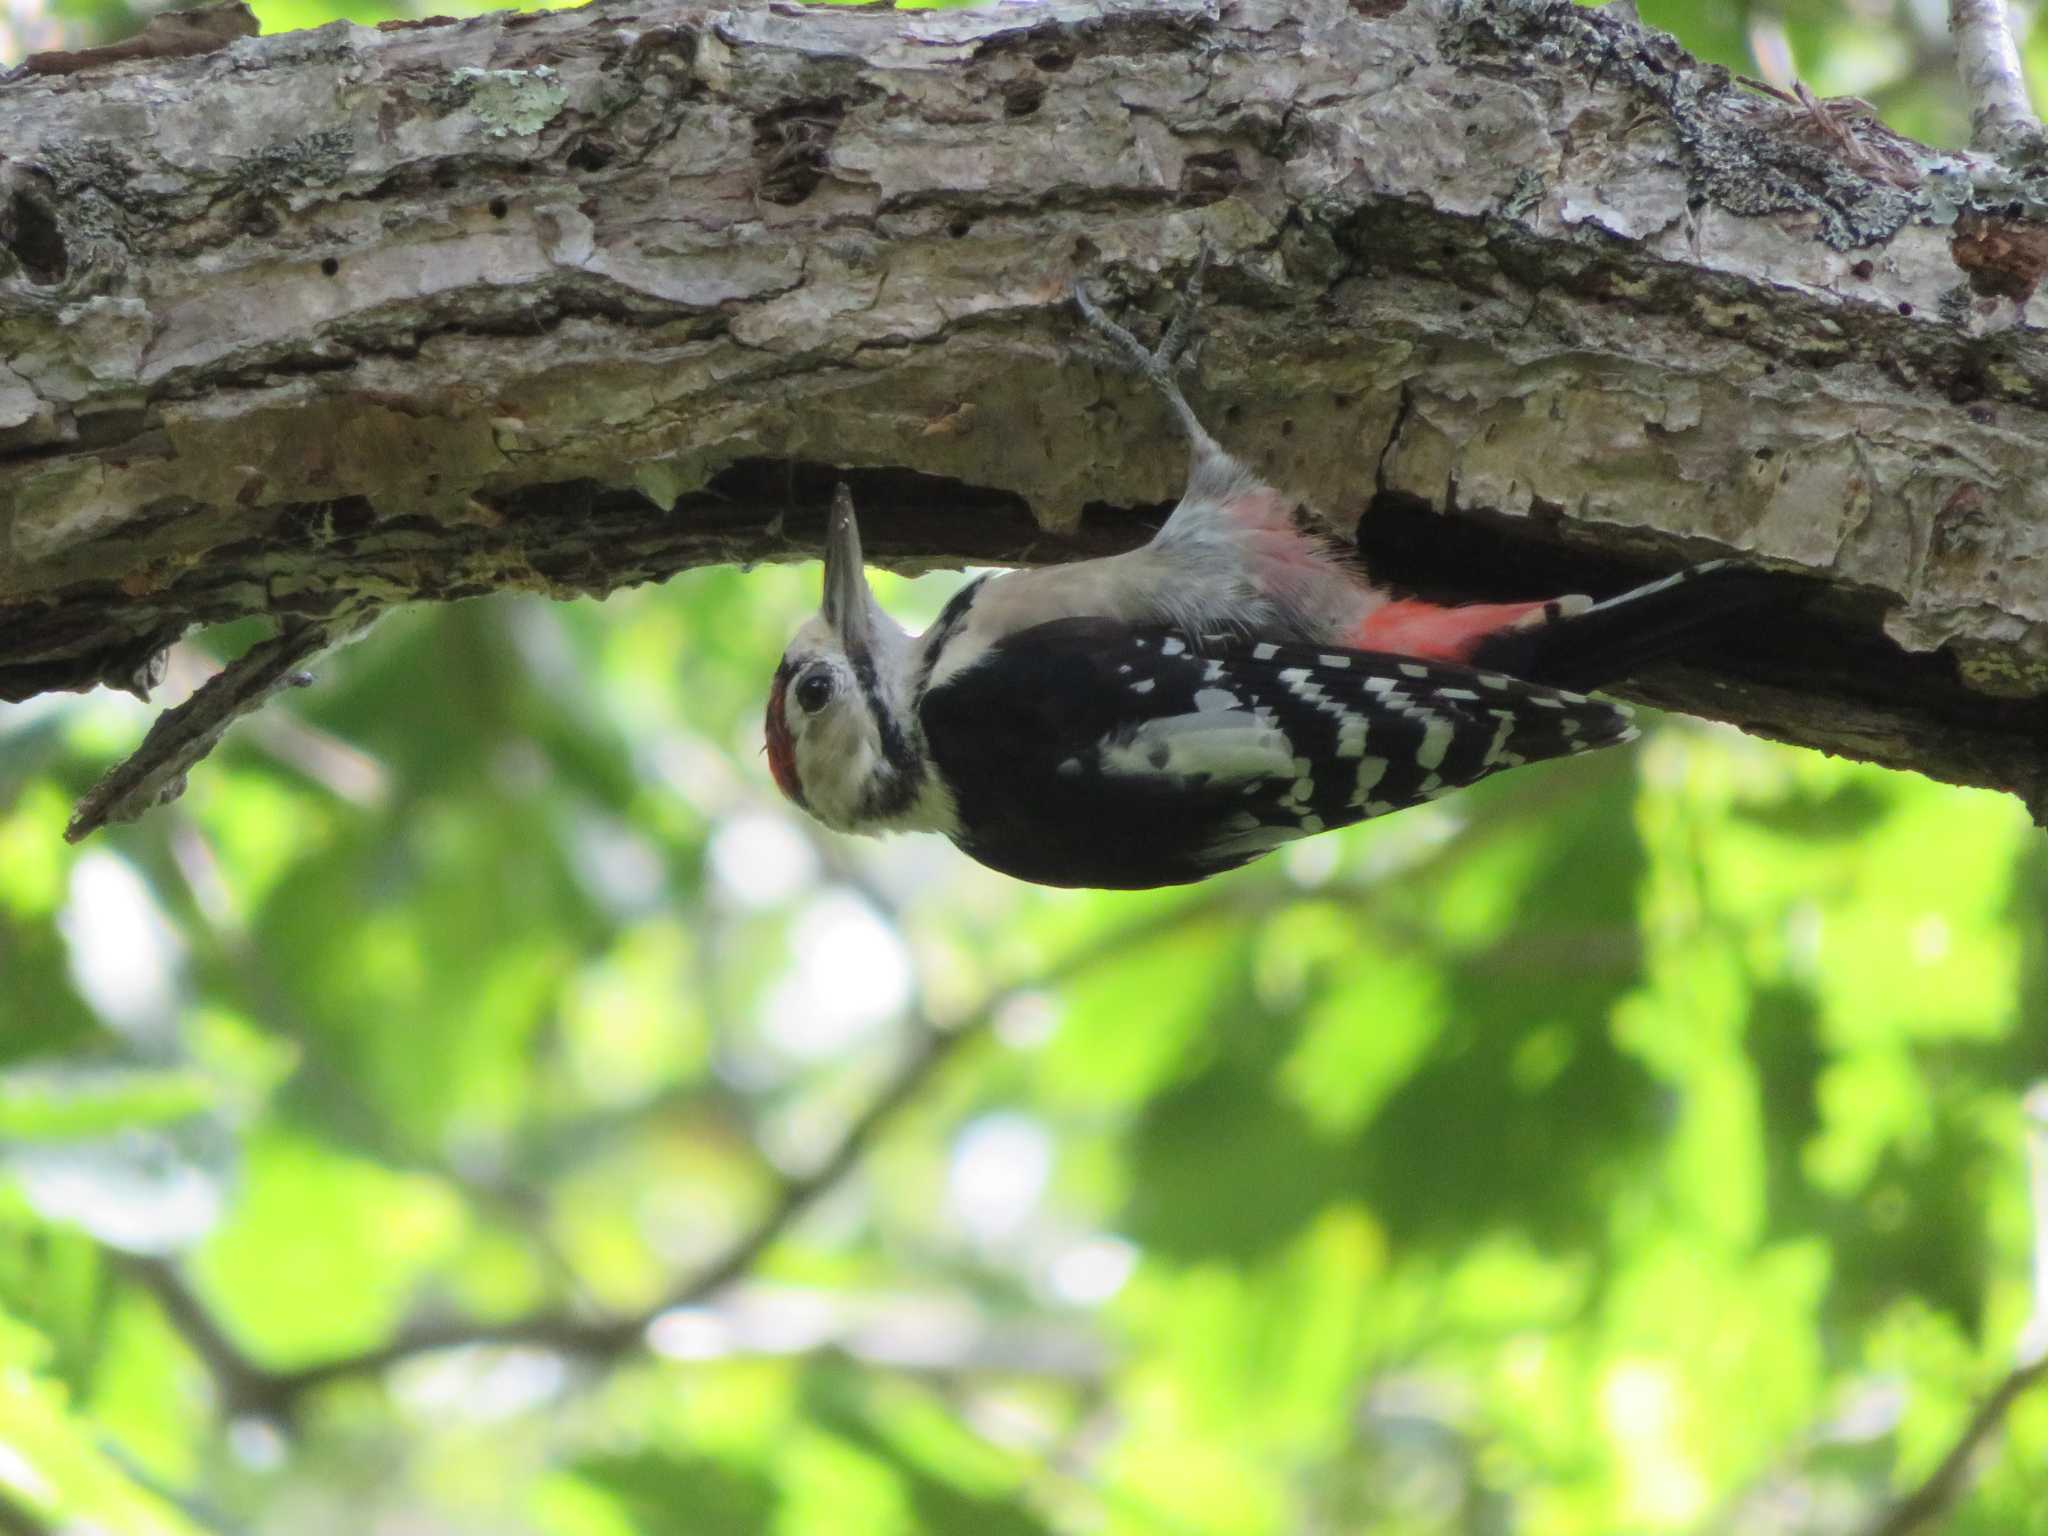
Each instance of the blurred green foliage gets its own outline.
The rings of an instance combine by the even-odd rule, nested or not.
[[[778,802],[758,759],[760,698],[773,657],[814,596],[815,570],[709,571],[599,605],[506,601],[394,617],[294,697],[241,728],[174,807],[73,851],[60,838],[71,799],[139,736],[149,712],[115,697],[0,709],[0,1532],[521,1532],[539,1536],[1330,1532],[1399,1534],[1850,1531],[1933,1469],[2012,1358],[2032,1305],[2022,1094],[2048,1067],[2048,858],[2016,804],[1667,720],[1635,751],[1530,770],[1191,891],[1136,896],[1038,892],[985,874],[931,839],[858,845],[822,836]],[[1819,90],[1871,94],[1900,127],[1953,142],[1959,118],[1932,32],[1905,7],[1799,0],[1778,9],[1644,0],[1645,15],[1735,68],[1778,35]],[[1949,1530],[2048,1533],[2048,1393],[2023,1399]],[[953,578],[882,584],[907,617],[934,613]],[[325,0],[271,0],[270,28],[329,20]],[[82,5],[65,22],[104,34],[127,13]]]

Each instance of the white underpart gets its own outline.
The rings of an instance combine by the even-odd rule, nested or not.
[[[947,637],[930,671],[930,686],[942,685],[1006,636],[1062,617],[1107,619],[1138,627],[1164,627],[1181,635],[1260,639],[1254,659],[1271,660],[1282,642],[1332,647],[1386,597],[1309,539],[1295,540],[1286,511],[1289,503],[1226,458],[1199,470],[1182,502],[1150,543],[1135,551],[1061,566],[1004,573],[985,579],[964,622]],[[1188,641],[1169,637],[1159,647],[1168,658],[1188,653]]]

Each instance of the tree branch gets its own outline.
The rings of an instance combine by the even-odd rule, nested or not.
[[[1390,580],[1472,599],[1604,590],[1717,553],[1814,578],[1822,597],[1643,682],[1643,696],[1790,740],[2048,800],[2048,565],[2035,546],[2048,512],[2048,348],[2029,308],[2048,267],[2042,207],[2012,172],[1747,91],[1621,15],[1554,0],[1312,0],[1286,7],[1094,0],[934,13],[607,0],[586,9],[238,39],[215,52],[0,86],[0,697],[125,680],[184,630],[258,613],[317,625],[364,602],[443,601],[507,589],[596,594],[705,563],[808,556],[836,480],[850,481],[883,564],[1030,563],[1130,547],[1178,490],[1185,457],[1154,401],[1074,364],[1073,276],[1107,301],[1162,307],[1204,238],[1218,251],[1199,408],[1271,479],[1325,510]]]
[[[1949,0],[1949,23],[1956,47],[1958,72],[1970,106],[1972,147],[1985,153],[2007,155],[2041,147],[2042,129],[2033,111],[2004,0]]]
[[[299,669],[305,662],[336,643],[338,626],[304,623],[257,644],[201,685],[185,702],[160,714],[134,752],[106,774],[80,802],[66,830],[66,840],[75,843],[107,823],[131,820],[152,807],[175,799],[185,788],[187,773],[212,750],[235,720],[257,709],[280,688],[312,682]],[[368,620],[344,627],[357,634]]]

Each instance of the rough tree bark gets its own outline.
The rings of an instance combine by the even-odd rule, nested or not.
[[[201,57],[78,64],[0,85],[0,697],[107,682],[144,688],[160,648],[190,627],[261,613],[322,638],[389,604],[519,590],[596,594],[702,563],[799,557],[814,547],[834,478],[851,480],[871,551],[884,563],[1028,562],[1102,551],[1138,540],[1179,485],[1182,453],[1155,403],[1079,358],[1067,281],[1161,312],[1203,238],[1218,249],[1197,403],[1225,441],[1342,524],[1387,576],[1472,598],[1600,588],[1690,559],[1730,553],[1814,580],[1811,599],[1642,684],[1642,696],[1832,750],[2048,800],[2048,299],[2048,211],[2022,170],[1907,144],[1843,106],[1753,92],[1620,15],[1549,0],[1094,0],[933,13],[606,0],[585,10],[239,38]],[[240,693],[282,685],[287,639]]]

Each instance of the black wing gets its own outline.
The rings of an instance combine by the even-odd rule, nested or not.
[[[1240,865],[1288,841],[1430,799],[1507,768],[1622,742],[1635,734],[1624,708],[1493,672],[1384,654],[1211,637],[1197,644],[1168,630],[1133,630],[1111,621],[1069,618],[1021,631],[924,695],[918,709],[930,752],[957,801],[961,848],[979,861],[1015,877],[1049,885],[1137,888],[1189,882]]]

